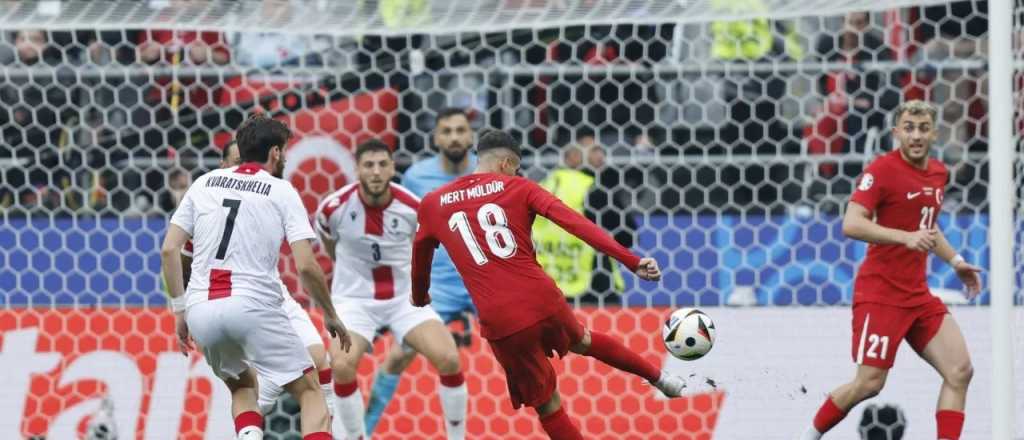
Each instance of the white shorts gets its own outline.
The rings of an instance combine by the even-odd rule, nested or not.
[[[372,345],[376,331],[384,326],[389,327],[395,338],[397,343],[403,344],[406,334],[421,323],[432,320],[442,322],[438,314],[430,307],[416,307],[411,304],[408,296],[401,296],[385,300],[378,300],[370,298],[332,298],[336,309],[347,330],[361,336],[369,343],[372,352]]]
[[[216,375],[223,379],[237,379],[242,372],[251,366],[260,378],[281,387],[295,380],[314,367],[306,348],[301,345],[299,337],[290,324],[287,316],[279,304],[269,304],[255,298],[244,296],[232,296],[194,304],[186,310],[186,320],[193,338],[201,348],[208,363]]]
[[[286,314],[291,325],[302,341],[303,347],[309,347],[315,345],[323,345],[324,343],[320,333],[314,325],[309,315],[298,302],[293,299],[291,295],[286,293],[284,297],[282,308]]]

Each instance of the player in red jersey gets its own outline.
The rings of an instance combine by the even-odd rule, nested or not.
[[[474,173],[458,178],[422,198],[418,212],[419,229],[413,244],[412,297],[413,305],[424,306],[429,303],[430,271],[434,249],[440,244],[444,245],[462,278],[479,313],[482,334],[506,372],[507,384],[514,407],[531,406],[537,411],[544,430],[554,439],[582,439],[580,432],[563,410],[556,388],[556,373],[547,358],[554,352],[563,357],[568,351],[593,357],[615,368],[638,375],[671,397],[678,397],[686,385],[682,378],[661,371],[608,334],[589,331],[575,317],[555,283],[537,263],[530,233],[535,215],[544,216],[601,251],[617,259],[643,280],[656,281],[662,276],[655,260],[636,256],[615,241],[604,231],[532,181],[517,176],[520,164],[520,147],[507,133],[492,131],[481,137],[477,147],[478,165]]]
[[[928,156],[936,137],[936,110],[929,104],[915,99],[903,104],[893,113],[894,135],[900,147],[872,161],[860,178],[843,220],[843,233],[849,237],[870,243],[867,256],[858,272],[854,287],[852,356],[858,365],[854,379],[831,392],[801,440],[815,440],[841,421],[856,404],[878,394],[884,385],[901,340],[905,339],[920,356],[936,369],[943,379],[937,406],[937,439],[958,440],[962,429],[967,388],[973,373],[970,357],[961,331],[943,303],[930,293],[926,280],[926,263],[930,251],[951,265],[964,285],[969,300],[980,292],[979,268],[968,263],[953,249],[936,224],[949,174],[942,162]]]

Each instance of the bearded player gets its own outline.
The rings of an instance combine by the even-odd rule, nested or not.
[[[282,306],[292,327],[298,335],[312,358],[315,367],[318,373],[318,379],[323,392],[329,413],[333,413],[333,407],[330,403],[330,397],[333,393],[331,369],[327,362],[326,349],[320,334],[307,313],[302,307],[291,295],[283,283],[281,283],[281,293],[284,300]],[[267,414],[284,390],[269,380],[259,380],[258,395],[258,406],[263,414]],[[240,165],[241,161],[237,142],[232,141],[223,149],[220,168],[224,169]],[[181,256],[184,274],[183,278],[186,289],[191,273],[191,268],[193,253],[193,245],[190,239],[182,249]]]
[[[459,108],[445,108],[438,112],[433,133],[433,142],[440,153],[433,157],[419,161],[408,168],[402,177],[402,185],[418,197],[473,171],[476,165],[476,158],[470,151],[475,137],[466,111]],[[469,345],[469,332],[467,314],[475,315],[475,309],[462,280],[447,254],[440,250],[435,255],[431,272],[431,285],[432,307],[446,324],[461,320],[465,326],[458,345]],[[386,358],[375,376],[367,405],[365,421],[367,433],[371,435],[399,385],[401,374],[415,358],[416,352],[401,344],[393,344]]]
[[[465,421],[468,398],[459,356],[454,339],[433,309],[412,307],[408,299],[411,291],[410,266],[412,242],[417,226],[416,211],[420,200],[405,188],[391,182],[395,169],[389,146],[377,140],[371,140],[356,146],[355,157],[359,181],[342,188],[324,199],[318,209],[316,223],[326,251],[335,262],[332,284],[332,298],[352,337],[352,349],[345,354],[336,343],[331,346],[331,361],[335,379],[336,411],[336,436],[353,440],[365,438],[364,403],[356,381],[359,362],[364,353],[371,349],[375,332],[385,326],[391,329],[398,345],[404,345],[425,356],[439,374],[438,390],[448,439],[462,439],[465,435]]]
[[[961,331],[941,300],[930,293],[926,280],[927,256],[932,253],[950,264],[964,285],[969,300],[980,292],[979,268],[970,264],[954,250],[936,224],[949,174],[942,162],[928,156],[936,137],[936,109],[923,101],[913,100],[898,107],[893,114],[894,136],[900,146],[871,163],[860,178],[843,220],[843,232],[846,236],[869,243],[868,253],[858,272],[854,287],[852,355],[857,367],[854,379],[831,392],[801,439],[816,440],[841,421],[856,404],[878,394],[882,390],[900,344],[904,340],[939,373],[943,380],[939,393],[936,416],[937,438],[941,440],[958,440],[962,430],[967,389],[973,373],[970,357]]]
[[[638,375],[671,397],[679,396],[686,385],[682,378],[661,371],[608,334],[589,331],[575,317],[555,283],[537,263],[530,233],[535,215],[544,216],[601,251],[617,259],[642,279],[655,281],[661,278],[657,264],[652,258],[640,258],[619,244],[604,231],[532,181],[518,176],[521,154],[519,144],[506,133],[495,130],[481,136],[477,148],[478,165],[474,173],[459,178],[424,196],[418,212],[419,226],[413,249],[413,303],[418,306],[430,304],[431,263],[435,247],[443,245],[460,273],[479,313],[482,334],[505,371],[513,407],[528,406],[535,409],[545,432],[553,439],[582,439],[582,435],[563,409],[556,387],[556,373],[548,359],[553,352],[563,356],[569,351],[593,357],[615,368]]]
[[[261,440],[263,420],[257,405],[257,376],[289,391],[299,403],[301,412],[300,428],[305,440],[329,440],[329,419],[323,396],[313,373],[313,364],[282,308],[280,279],[276,272],[282,239],[289,243],[303,284],[323,309],[325,326],[343,349],[349,348],[348,336],[331,303],[324,276],[314,256],[310,241],[316,238],[298,193],[290,183],[280,178],[284,163],[283,150],[292,133],[280,122],[258,114],[246,120],[238,130],[237,136],[242,165],[216,170],[200,177],[189,189],[171,219],[161,251],[162,266],[176,320],[176,331],[182,352],[187,355],[193,337],[213,371],[227,385],[232,397],[232,411],[239,440]],[[190,237],[193,242],[193,262],[188,291],[184,291],[180,252]]]

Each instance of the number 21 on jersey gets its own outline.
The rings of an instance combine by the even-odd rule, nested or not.
[[[516,253],[516,244],[513,233],[508,227],[507,217],[504,210],[496,204],[488,203],[480,207],[476,216],[477,222],[483,231],[488,248],[491,254],[502,259],[508,259]],[[477,265],[483,265],[490,261],[474,235],[471,228],[469,217],[465,211],[457,211],[451,215],[447,222],[451,231],[457,231],[462,239]]]
[[[923,206],[921,209],[921,217],[919,227],[921,230],[934,228],[935,222],[935,212],[936,208],[931,206]]]

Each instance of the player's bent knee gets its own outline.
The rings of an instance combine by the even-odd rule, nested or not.
[[[952,368],[944,377],[945,381],[954,387],[966,389],[973,377],[974,371],[972,363],[968,360],[967,360]]]
[[[868,399],[877,396],[885,386],[885,375],[870,375],[865,377],[859,377],[855,382],[855,387],[860,400]]]
[[[413,361],[418,353],[414,352],[406,352],[402,351],[398,353],[392,351],[386,358],[382,367],[385,372],[389,374],[396,375],[401,374]]]
[[[461,361],[457,350],[450,350],[452,351],[447,351],[438,357],[435,364],[435,368],[439,371],[440,374],[454,374],[461,371]]]
[[[330,366],[328,363],[328,357],[325,348],[321,345],[313,345],[308,347],[309,352],[312,360],[314,364],[315,369],[319,371]]]
[[[330,363],[334,378],[336,383],[348,383],[356,378],[358,363],[358,359],[353,360],[342,358],[332,358]]]

